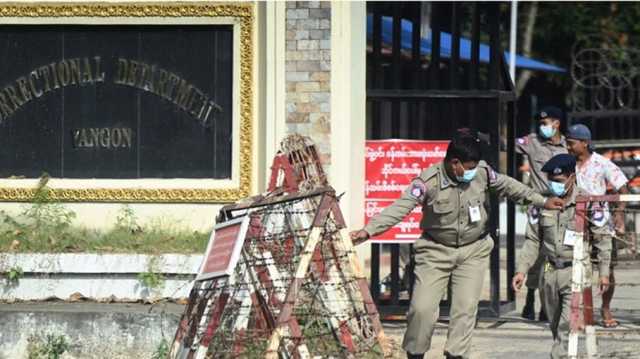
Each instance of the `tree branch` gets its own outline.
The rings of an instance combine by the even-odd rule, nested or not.
[[[525,30],[523,35],[522,48],[522,52],[523,56],[530,57],[536,20],[537,18],[538,6],[538,2],[531,2],[529,6],[525,24]],[[532,72],[529,70],[523,70],[517,78],[516,85],[516,94],[519,98],[526,85],[532,76]]]

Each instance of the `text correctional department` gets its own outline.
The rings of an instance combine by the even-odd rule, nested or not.
[[[34,69],[26,75],[20,77],[0,90],[0,122],[10,117],[19,109],[31,101],[41,97],[45,94],[69,86],[84,86],[104,83],[107,76],[102,69],[100,56],[87,57],[66,59],[38,67]],[[152,93],[169,101],[192,116],[204,126],[209,127],[211,112],[222,112],[222,108],[200,89],[174,73],[154,65],[126,58],[117,58],[116,63],[117,71],[111,81],[118,85],[128,86]]]

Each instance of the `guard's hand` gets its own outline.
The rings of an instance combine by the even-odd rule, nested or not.
[[[609,278],[608,276],[600,276],[599,283],[599,295],[601,295],[608,290],[610,285]]]
[[[546,200],[546,201],[544,205],[544,208],[548,210],[560,210],[564,208],[564,200],[561,199],[557,197],[551,197]]]
[[[357,245],[362,243],[369,239],[369,233],[364,230],[365,229],[361,229],[359,230],[350,232],[350,236],[354,245]]]
[[[524,273],[518,272],[514,275],[512,282],[512,286],[515,291],[519,291],[524,283],[526,277]]]

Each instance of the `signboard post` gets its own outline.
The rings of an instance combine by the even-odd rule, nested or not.
[[[368,140],[366,144],[365,185],[365,223],[396,200],[415,177],[419,176],[423,170],[444,159],[449,141],[390,140]],[[388,231],[372,238],[371,243],[411,243],[420,237],[421,233],[419,225],[421,217],[421,207],[416,207],[404,220],[393,227]]]

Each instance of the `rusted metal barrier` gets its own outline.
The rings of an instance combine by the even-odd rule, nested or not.
[[[578,346],[580,334],[585,336],[586,352],[587,358],[595,358],[599,356],[596,338],[596,324],[594,318],[594,302],[592,286],[596,283],[592,280],[592,252],[591,248],[592,238],[589,231],[589,225],[593,223],[595,217],[601,218],[602,225],[609,226],[611,235],[613,239],[613,261],[621,260],[630,261],[638,259],[638,232],[640,232],[640,194],[628,194],[626,195],[580,196],[576,198],[576,208],[575,227],[577,233],[573,250],[571,311],[570,316],[570,330],[568,348],[568,358],[579,358],[579,350]],[[613,228],[611,211],[616,215],[623,215],[626,229],[631,223],[632,229],[619,233]],[[640,285],[640,279],[638,283],[611,283],[611,286]]]

